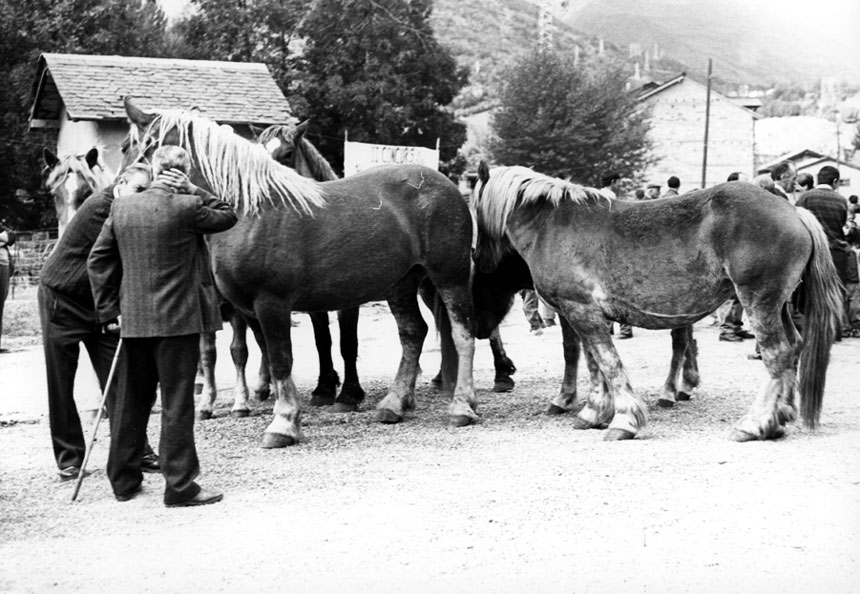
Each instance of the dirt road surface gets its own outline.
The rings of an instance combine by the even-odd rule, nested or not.
[[[765,377],[762,362],[746,360],[754,344],[718,342],[718,331],[703,322],[697,329],[703,383],[692,401],[665,410],[655,407],[671,354],[669,332],[636,330],[634,339],[617,343],[637,391],[648,404],[650,423],[634,442],[606,443],[602,431],[574,431],[571,417],[543,415],[547,400],[557,391],[562,371],[559,328],[534,337],[517,309],[501,329],[509,353],[519,368],[513,393],[492,394],[492,360],[487,342],[478,342],[475,373],[482,423],[459,430],[446,426],[446,398],[429,387],[440,357],[432,332],[425,345],[415,413],[399,426],[373,424],[372,407],[384,396],[399,356],[395,324],[382,305],[362,307],[359,371],[368,396],[361,411],[346,415],[305,407],[303,443],[280,451],[258,447],[273,404],[256,402],[249,419],[229,418],[233,373],[227,348],[229,329],[219,333],[219,399],[216,418],[195,425],[203,485],[224,490],[224,502],[199,508],[167,509],[162,505],[162,477],[147,474],[143,493],[129,503],[115,501],[105,475],[108,435],[104,422],[78,502],[70,503],[73,484],[58,482],[49,441],[40,346],[26,343],[0,358],[0,592],[117,593],[357,592],[710,593],[847,593],[860,591],[860,339],[848,339],[834,346],[820,428],[813,432],[796,423],[780,441],[737,444],[728,439],[732,424],[744,414]],[[306,398],[315,383],[317,368],[309,319],[302,315],[295,331],[296,383]],[[97,400],[91,369],[81,365],[82,399]],[[161,416],[151,415],[150,439],[157,444]]]

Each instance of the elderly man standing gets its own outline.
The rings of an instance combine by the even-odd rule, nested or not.
[[[150,188],[138,195],[118,198],[89,256],[88,267],[99,319],[109,326],[119,326],[127,355],[126,390],[117,397],[117,432],[112,437],[107,471],[117,500],[128,501],[142,489],[140,459],[143,437],[141,430],[150,412],[155,384],[161,384],[162,414],[160,454],[165,481],[164,502],[167,507],[202,505],[221,501],[223,494],[201,488],[195,481],[200,469],[194,439],[194,382],[199,352],[199,334],[206,329],[206,322],[212,315],[200,290],[203,279],[197,262],[200,234],[228,230],[238,219],[231,206],[192,184],[186,176],[192,166],[188,153],[177,146],[162,146],[154,152],[152,166],[156,178]],[[174,195],[175,186],[185,190]]]
[[[88,198],[71,221],[42,268],[39,281],[38,298],[46,372],[50,429],[54,455],[61,481],[72,480],[78,476],[84,458],[86,446],[81,423],[74,397],[74,386],[81,344],[86,348],[100,385],[103,390],[118,343],[117,335],[103,332],[98,322],[87,272],[87,258],[109,213],[115,197],[140,193],[151,181],[149,166],[137,164],[126,168],[115,183]],[[140,466],[144,472],[160,472],[158,458],[146,442]],[[116,393],[122,389],[121,382],[117,381],[109,391],[106,406],[113,426],[115,419],[113,408]],[[124,369],[125,358],[120,356],[118,369]]]

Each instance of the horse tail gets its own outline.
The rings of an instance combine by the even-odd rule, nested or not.
[[[459,358],[453,341],[452,326],[448,312],[440,295],[436,290],[433,301],[433,313],[436,325],[436,329],[440,339],[442,388],[443,392],[453,392],[456,383]]]
[[[803,283],[805,294],[805,319],[803,337],[804,343],[799,362],[799,382],[801,413],[805,425],[811,429],[817,426],[821,408],[831,347],[836,335],[836,329],[842,307],[839,280],[830,254],[828,240],[819,222],[811,212],[802,208],[797,208],[798,216],[810,234],[813,243],[812,252],[803,274]]]

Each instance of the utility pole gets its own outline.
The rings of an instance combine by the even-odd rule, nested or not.
[[[709,57],[708,64],[705,117],[704,143],[703,148],[703,158],[701,184],[703,190],[706,186],[706,177],[708,150],[709,123],[710,113],[710,104],[712,77],[712,61]]]

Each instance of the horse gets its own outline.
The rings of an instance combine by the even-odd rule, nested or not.
[[[398,327],[402,350],[398,371],[386,396],[376,406],[375,421],[398,424],[414,406],[419,354],[428,329],[417,303],[418,284],[428,276],[444,303],[451,332],[442,340],[451,342],[456,353],[456,383],[448,410],[449,422],[456,427],[471,424],[479,420],[472,376],[474,350],[472,297],[470,292],[472,223],[469,208],[452,182],[435,170],[417,165],[380,166],[341,180],[315,182],[275,162],[263,147],[245,140],[201,115],[182,111],[143,112],[127,97],[124,106],[133,127],[134,147],[144,159],[158,146],[167,144],[183,146],[192,157],[192,178],[235,206],[240,220],[231,230],[209,237],[212,264],[218,290],[262,333],[276,398],[273,418],[263,435],[264,448],[291,446],[301,440],[301,410],[291,372],[293,363],[290,316],[292,311],[331,311],[354,307],[369,301],[387,300]]]
[[[515,295],[521,290],[535,288],[528,266],[518,254],[513,253],[504,257],[493,271],[487,273],[478,269],[474,273],[473,290],[476,306],[476,338],[492,338],[492,334],[498,331],[498,326],[513,306]],[[672,407],[677,401],[689,401],[694,390],[700,383],[697,362],[698,350],[693,334],[693,329],[691,325],[672,329],[672,354],[669,371],[657,404],[661,407]],[[550,403],[545,412],[550,415],[566,414],[577,404],[577,372],[581,352],[579,338],[564,318],[560,315],[560,324],[562,331],[565,369],[560,392]],[[605,390],[605,382],[587,350],[585,356],[592,390]]]
[[[319,360],[318,384],[311,393],[310,405],[315,406],[333,405],[332,412],[351,412],[357,410],[365,395],[359,381],[357,370],[357,328],[359,311],[357,307],[338,311],[340,331],[340,348],[344,363],[344,381],[342,386],[331,357],[332,342],[327,312],[309,312],[312,323]],[[334,180],[338,177],[327,161],[305,137],[308,121],[297,126],[275,125],[262,130],[258,136],[257,142],[265,147],[273,159],[302,175],[318,181]],[[222,305],[222,311],[232,327],[233,335],[230,348],[237,380],[231,417],[246,417],[249,413],[249,392],[245,376],[245,368],[248,357],[246,336],[249,325],[247,319],[227,302]],[[203,392],[197,412],[198,420],[211,418],[217,394],[214,379],[215,352],[215,336],[204,335],[201,345]],[[254,390],[257,400],[267,400],[270,389],[270,376],[267,362],[262,359],[258,375],[258,383]],[[259,344],[263,337],[259,333],[256,337]],[[341,392],[337,394],[337,386],[341,386]]]
[[[829,356],[839,313],[839,285],[824,232],[814,215],[748,183],[730,182],[669,199],[629,203],[604,197],[595,190],[546,176],[523,167],[502,167],[491,170],[482,162],[471,201],[479,226],[475,259],[482,272],[494,272],[504,261],[517,255],[529,271],[539,295],[562,315],[566,358],[577,335],[607,389],[592,389],[573,423],[577,429],[609,427],[605,440],[632,440],[646,424],[647,408],[635,394],[604,322],[608,318],[650,329],[677,328],[690,325],[712,312],[735,291],[748,313],[769,377],[746,415],[735,424],[731,436],[736,442],[779,438],[796,418],[795,391],[799,392],[801,413],[806,427],[815,428],[819,421]],[[788,300],[801,280],[807,299],[807,324],[802,340],[790,318]],[[493,305],[475,302],[480,337],[481,311]],[[505,295],[489,295],[496,301],[504,301]]]
[[[114,176],[99,164],[99,150],[94,147],[84,155],[68,155],[60,158],[48,148],[43,148],[43,161],[45,165],[46,186],[53,195],[58,224],[58,233],[61,237],[64,230],[86,198],[110,184]]]

